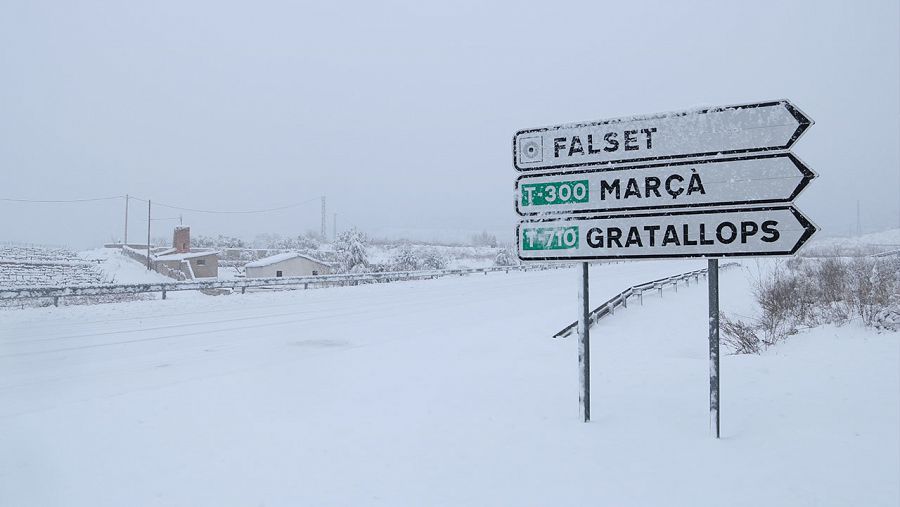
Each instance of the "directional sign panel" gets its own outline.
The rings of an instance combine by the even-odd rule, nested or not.
[[[792,206],[763,208],[687,211],[595,217],[569,217],[521,222],[517,228],[518,254],[521,260],[581,260],[747,256],[792,255],[815,233],[816,227]]]
[[[559,172],[520,176],[516,182],[516,210],[522,216],[552,213],[580,213],[723,205],[738,205],[764,203],[781,203],[793,200],[816,175],[791,153],[758,155],[744,158],[726,158],[626,166],[610,166],[604,169]]]
[[[723,155],[788,149],[813,122],[787,100],[777,101],[605,120],[589,123],[580,123],[517,131],[513,141],[513,159],[515,168],[520,171],[531,171],[605,164]]]

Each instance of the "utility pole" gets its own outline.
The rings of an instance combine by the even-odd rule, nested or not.
[[[183,215],[181,214],[179,214],[179,225],[183,225]]]
[[[860,210],[860,202],[861,201],[857,200],[856,206],[856,210],[857,232],[857,236],[861,236],[861,231]]]
[[[125,209],[125,213],[124,234],[123,245],[127,245],[128,222],[129,200],[129,196],[130,195],[126,194],[125,198],[126,204]]]
[[[337,234],[337,213],[333,213],[333,240],[336,240]]]
[[[321,236],[323,240],[326,238],[326,196],[323,195],[321,198]]]
[[[151,270],[151,217],[151,202],[148,198],[148,216],[147,239],[147,269]]]

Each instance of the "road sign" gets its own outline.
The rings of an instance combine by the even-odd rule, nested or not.
[[[712,209],[663,213],[617,215],[600,217],[565,217],[521,222],[517,228],[518,255],[521,260],[584,260],[792,255],[815,233],[816,227],[792,206],[719,210]]]
[[[518,131],[513,140],[513,159],[515,168],[520,171],[531,171],[606,164],[724,155],[789,149],[810,125],[814,122],[787,100],[720,107],[563,125]]]
[[[521,175],[516,182],[516,211],[523,216],[550,213],[580,213],[723,205],[738,205],[768,203],[781,203],[793,200],[816,175],[790,152],[750,156],[745,158],[727,158],[622,166],[610,166],[600,169]]]

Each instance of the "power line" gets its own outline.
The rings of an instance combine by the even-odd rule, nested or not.
[[[61,199],[57,200],[41,199],[42,200],[30,199],[4,198],[0,198],[0,201],[11,202],[36,203],[67,203],[88,202],[121,199],[125,198],[125,196],[120,195],[118,196],[76,199]]]
[[[304,201],[283,206],[273,208],[250,210],[211,210],[191,208],[172,205],[158,202],[156,205],[162,207],[178,210],[198,213],[217,214],[255,214],[273,212],[297,207],[316,201],[320,197],[316,197]],[[142,199],[135,197],[131,198],[147,202],[146,199]]]
[[[272,208],[248,210],[213,210],[192,208],[167,204],[157,202],[157,206],[171,209],[198,213],[217,214],[256,214],[274,212],[298,207],[316,201],[320,197],[315,197],[307,200],[286,205]],[[148,203],[148,199],[141,198],[134,196],[118,195],[116,196],[74,199],[30,199],[8,198],[0,198],[0,201],[9,202],[32,203],[73,203],[102,201],[122,199],[132,199]]]

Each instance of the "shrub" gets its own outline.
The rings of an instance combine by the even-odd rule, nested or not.
[[[756,326],[739,320],[732,320],[724,315],[720,315],[720,331],[722,340],[726,346],[730,347],[736,354],[751,354],[759,353],[761,349],[761,341],[756,333]]]
[[[421,262],[414,248],[408,244],[402,244],[393,255],[389,263],[392,271],[414,271],[420,269]]]
[[[394,271],[438,270],[446,268],[448,263],[446,256],[436,249],[432,248],[417,248],[407,243],[400,246],[394,254],[389,262],[390,267]]]
[[[368,239],[364,233],[354,227],[349,230],[343,232],[339,234],[335,241],[334,248],[337,255],[341,272],[347,273],[352,272],[357,273],[366,271],[369,265],[367,249]]]
[[[499,250],[495,258],[494,262],[495,266],[504,267],[517,266],[519,262],[515,252],[514,253],[510,247],[504,247]]]
[[[723,316],[720,329],[726,343],[737,353],[755,353],[782,340],[787,336],[796,333],[799,327],[810,327],[826,324],[842,325],[857,318],[864,325],[887,331],[900,330],[900,258],[857,257],[856,258],[792,259],[784,263],[778,263],[771,269],[760,274],[753,285],[753,294],[761,310],[760,315],[746,323],[739,320],[733,321]]]
[[[436,270],[447,269],[448,261],[445,255],[435,248],[424,248],[421,253],[421,269],[430,270]]]

